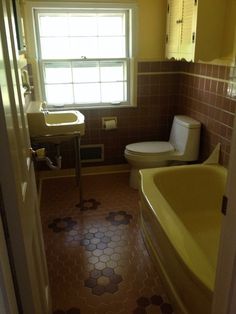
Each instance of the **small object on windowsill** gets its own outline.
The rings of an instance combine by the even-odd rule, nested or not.
[[[42,110],[41,108],[41,111],[47,111],[47,105],[46,101],[42,101],[41,106]]]
[[[60,108],[58,109],[63,108],[66,106],[63,104],[55,104],[51,106],[54,108]]]
[[[32,86],[26,85],[28,86],[24,85],[23,86],[24,92],[24,96],[31,94],[34,88],[34,86]]]

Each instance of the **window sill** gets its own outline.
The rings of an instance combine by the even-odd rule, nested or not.
[[[47,105],[46,109],[50,111],[54,111],[73,110],[83,110],[92,109],[96,110],[103,109],[112,109],[131,108],[135,108],[138,106],[136,105],[131,105],[127,104],[123,105],[119,105],[113,104],[115,105],[71,105],[59,106]]]

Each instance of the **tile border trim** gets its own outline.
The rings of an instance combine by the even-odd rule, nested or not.
[[[137,73],[138,76],[144,76],[151,75],[149,76],[159,75],[164,75],[177,74],[181,74],[195,77],[202,78],[203,78],[220,82],[227,83],[235,84],[236,86],[236,81],[222,79],[210,76],[208,76],[192,73],[181,71],[171,71],[167,72],[145,72]]]

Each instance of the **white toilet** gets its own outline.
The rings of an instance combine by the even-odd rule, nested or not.
[[[139,181],[138,170],[146,168],[159,167],[188,162],[197,160],[199,151],[200,133],[201,123],[192,118],[181,114],[174,117],[174,118],[171,130],[170,137],[168,142],[156,141],[135,143],[127,145],[125,151],[125,157],[131,166],[130,181],[130,186],[136,189],[138,188]]]

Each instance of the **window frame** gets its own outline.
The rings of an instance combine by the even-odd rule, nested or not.
[[[27,26],[34,30],[33,34],[26,34],[29,59],[32,60],[33,70],[33,76],[38,83],[35,88],[36,96],[41,100],[45,100],[45,95],[43,65],[49,62],[57,64],[58,61],[72,62],[83,61],[83,59],[46,59],[42,60],[39,42],[39,31],[38,14],[52,11],[52,13],[58,12],[65,13],[71,13],[72,9],[75,12],[96,13],[109,12],[107,13],[121,12],[126,14],[127,23],[125,32],[126,36],[126,58],[88,58],[87,61],[125,61],[127,68],[127,101],[119,103],[106,103],[84,104],[74,104],[55,107],[55,105],[49,106],[56,110],[69,109],[107,108],[135,107],[137,104],[137,96],[136,67],[137,69],[136,60],[136,31],[137,27],[136,23],[137,15],[137,8],[136,4],[91,3],[58,3],[54,2],[46,3],[36,3],[30,2],[26,4],[26,15],[31,11],[30,17],[27,21]]]

